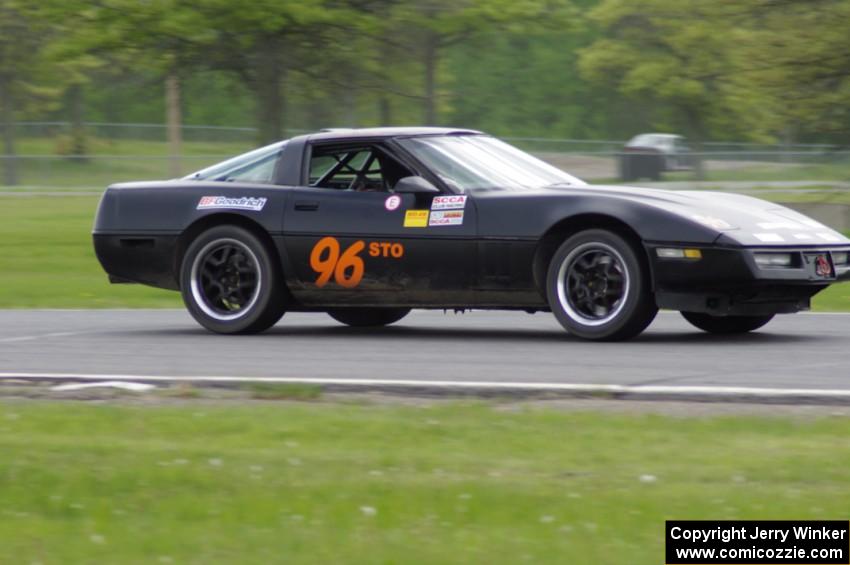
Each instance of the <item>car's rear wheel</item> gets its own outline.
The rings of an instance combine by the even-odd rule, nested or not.
[[[565,241],[556,252],[550,263],[547,278],[547,298],[554,315],[567,331],[585,339],[610,341],[628,339],[641,333],[655,317],[657,309],[652,293],[648,270],[638,248],[621,236],[607,230],[593,229],[578,233]]]
[[[334,319],[344,324],[354,327],[373,327],[390,325],[402,319],[410,312],[410,308],[372,307],[374,308],[362,307],[347,307],[328,310],[328,314]]]
[[[687,312],[681,312],[682,316],[690,323],[697,328],[709,333],[720,334],[737,334],[750,332],[760,328],[773,319],[774,315],[752,316],[715,316],[703,313]]]
[[[213,332],[225,334],[240,334],[261,332],[274,325],[284,313],[286,302],[279,268],[272,254],[265,244],[251,232],[238,226],[224,225],[211,228],[198,236],[188,247],[183,259],[181,269],[181,291],[185,305],[192,316],[204,327]]]

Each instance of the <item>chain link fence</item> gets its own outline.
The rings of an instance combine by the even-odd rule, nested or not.
[[[41,191],[97,191],[114,182],[161,179],[191,172],[253,148],[256,144],[256,129],[250,128],[187,125],[182,127],[182,141],[179,154],[171,154],[165,125],[137,123],[85,123],[81,130],[66,122],[23,122],[14,127],[15,155],[0,154],[0,190],[8,192]],[[519,137],[505,140],[589,182],[656,184],[677,188],[699,187],[707,183],[710,187],[740,189],[748,187],[798,190],[815,187],[845,191],[850,189],[850,151],[846,148],[823,144],[792,144],[776,145],[728,142],[706,142],[696,151],[692,145],[675,154],[666,154],[654,148],[627,148],[624,140],[592,140]],[[306,132],[299,130],[286,131],[285,137]]]

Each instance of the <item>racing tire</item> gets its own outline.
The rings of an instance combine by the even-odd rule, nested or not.
[[[652,293],[649,271],[641,250],[635,244],[612,232],[600,229],[591,229],[576,234],[566,240],[555,253],[550,263],[546,281],[547,298],[551,309],[559,323],[571,334],[588,340],[609,341],[625,340],[640,334],[653,320],[658,310]]]
[[[241,227],[230,225],[221,225],[201,233],[188,247],[181,263],[180,284],[183,301],[192,317],[201,325],[212,332],[224,334],[246,334],[262,332],[275,324],[285,312],[286,301],[280,268],[272,252],[255,234]]]
[[[762,327],[772,320],[775,315],[749,316],[715,316],[705,313],[685,312],[680,313],[688,322],[697,328],[706,332],[714,334],[739,334],[753,331]]]
[[[356,327],[376,327],[390,325],[404,318],[412,310],[408,308],[372,307],[351,307],[349,308],[338,308],[330,310],[327,313],[334,319],[349,326]]]

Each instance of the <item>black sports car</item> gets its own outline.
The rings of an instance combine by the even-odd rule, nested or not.
[[[352,326],[381,326],[400,320],[413,308],[551,311],[569,332],[586,339],[626,339],[642,332],[661,308],[678,310],[696,327],[715,333],[747,332],[762,326],[776,314],[808,309],[811,297],[835,281],[850,279],[850,239],[803,215],[771,203],[739,195],[591,186],[497,139],[475,131],[431,128],[383,128],[328,131],[296,137],[253,151],[177,180],[112,185],[104,193],[93,230],[95,251],[112,282],[135,282],[180,291],[190,313],[202,326],[219,333],[257,333],[275,324],[286,311],[318,311]]]

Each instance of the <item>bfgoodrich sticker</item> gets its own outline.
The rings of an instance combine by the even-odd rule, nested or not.
[[[439,211],[431,212],[429,223],[429,226],[438,226],[463,225],[464,211],[460,210],[448,210],[446,211]]]
[[[261,211],[267,202],[267,198],[263,197],[258,198],[252,197],[246,197],[232,198],[221,196],[203,196],[200,200],[197,206],[197,210],[208,209],[237,209],[255,211]]]

